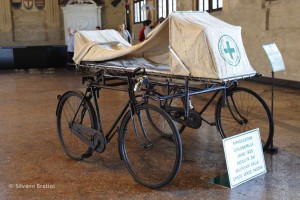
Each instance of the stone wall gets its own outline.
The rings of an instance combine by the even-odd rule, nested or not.
[[[9,0],[3,0],[1,1],[0,2],[0,43],[3,47],[3,45],[8,45],[8,42],[13,40],[13,36],[12,31],[13,29],[12,24],[12,15],[10,9],[11,11],[11,5]]]
[[[45,45],[57,45],[62,44],[64,39],[62,33],[62,27],[60,15],[60,10],[58,5],[58,1],[49,0],[45,0],[45,5],[43,9],[39,10],[33,5],[31,9],[26,9],[23,4],[18,8],[12,7],[10,1],[11,0],[2,0],[0,3],[0,7],[5,9],[5,13],[0,16],[0,26],[1,28],[3,23],[2,19],[10,19],[9,24],[4,25],[5,29],[1,29],[0,34],[0,46],[22,46]]]
[[[11,7],[11,0],[0,0],[0,46],[23,46],[46,45],[61,45],[65,44],[63,18],[62,10],[57,0],[45,0],[45,7],[41,10],[37,9],[34,4],[30,10],[26,9],[22,3],[20,8]],[[111,5],[112,0],[104,0],[102,7],[102,29],[113,29],[117,30],[119,25],[125,22],[125,1],[123,0],[115,7]]]
[[[121,0],[121,2],[115,7],[112,5],[111,4],[112,0],[105,0],[104,3],[104,5],[102,5],[102,23],[103,29],[113,29],[118,30],[119,25],[123,23],[126,24],[125,21],[125,0]]]
[[[223,10],[211,14],[233,25],[238,25],[242,27],[242,35],[246,51],[248,55],[250,62],[258,72],[262,73],[266,76],[271,76],[270,69],[270,65],[261,45],[266,43],[275,42],[282,54],[286,67],[285,71],[276,73],[276,78],[296,81],[300,81],[300,67],[298,67],[300,60],[298,53],[300,49],[300,12],[300,0],[278,0],[274,1],[260,0],[223,0]],[[45,45],[57,45],[64,44],[63,20],[62,13],[57,0],[45,0],[46,3],[44,9],[38,10],[35,6],[30,10],[26,10],[23,6],[20,8],[11,8],[11,0],[0,0],[0,46]],[[115,7],[111,5],[112,0],[104,0],[104,5],[102,5],[102,29],[113,29],[117,30],[119,24],[125,23],[125,0],[123,0]],[[195,10],[195,0],[177,0],[177,10]],[[132,31],[135,36],[134,42],[138,43],[138,37],[139,31],[142,27],[142,23],[136,24],[131,23]],[[133,0],[130,0],[131,12],[130,10],[131,20],[133,20]],[[156,21],[156,12],[153,15],[153,21]],[[153,0],[154,6],[156,1]]]
[[[274,1],[260,0],[223,0],[223,10],[221,11],[210,13],[213,15],[231,24],[241,26],[242,28],[242,35],[245,48],[251,64],[252,64],[256,71],[262,73],[264,76],[271,77],[271,67],[267,57],[261,45],[264,44],[275,42],[282,54],[285,63],[286,69],[285,71],[277,72],[275,75],[276,78],[295,81],[300,81],[300,57],[298,53],[300,50],[300,13],[298,12],[300,9],[300,1],[294,0],[278,0]],[[196,10],[195,1],[177,0],[177,10]],[[132,28],[136,36],[143,25],[140,24],[135,24]],[[136,39],[135,42],[139,42]]]
[[[249,58],[250,62],[257,71],[268,77],[271,77],[271,68],[267,56],[260,45],[275,42],[282,54],[286,67],[286,71],[278,72],[274,75],[277,78],[296,81],[300,81],[300,57],[298,53],[300,49],[300,13],[298,12],[300,9],[300,1],[294,0],[279,0],[275,1],[257,0],[224,0],[226,3],[224,10],[219,12],[217,17],[231,24],[242,26],[242,35],[247,54]]]

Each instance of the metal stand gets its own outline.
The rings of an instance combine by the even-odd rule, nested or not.
[[[208,182],[214,184],[228,188],[231,188],[229,178],[228,173],[221,175],[217,177],[209,179]]]
[[[272,92],[271,107],[271,112],[273,120],[274,122],[274,113],[273,115],[274,111],[273,109],[274,107],[274,71],[272,71]],[[267,150],[266,148],[266,152],[272,154],[277,154],[278,152],[278,148],[273,147],[273,138],[272,138],[270,146]],[[275,125],[274,127],[274,133],[275,135]],[[274,137],[274,135],[272,136]]]

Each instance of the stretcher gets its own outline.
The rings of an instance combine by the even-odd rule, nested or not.
[[[78,69],[83,73],[83,83],[87,83],[86,93],[69,91],[59,97],[57,112],[58,134],[63,147],[67,155],[73,159],[82,160],[91,156],[94,151],[103,152],[106,146],[116,133],[118,136],[118,145],[120,156],[135,181],[147,187],[158,188],[165,186],[173,180],[179,171],[182,157],[182,151],[180,135],[186,127],[194,129],[200,128],[203,121],[218,128],[221,138],[224,138],[259,127],[264,150],[268,148],[273,137],[274,125],[270,110],[264,100],[252,90],[238,86],[238,80],[260,75],[250,65],[244,48],[241,36],[241,28],[222,21],[204,12],[174,12],[162,23],[149,34],[144,42],[132,46],[126,41],[114,30],[88,31],[78,31],[75,36],[75,45],[74,60]],[[104,133],[97,99],[102,88],[128,92],[128,101],[107,134]],[[191,96],[204,94],[212,93],[211,99],[199,109],[192,100]],[[215,122],[210,122],[202,117],[205,111],[211,104],[215,104]],[[73,153],[77,147],[70,145],[65,133],[75,140],[72,144],[83,143],[87,150]],[[64,119],[64,115],[69,116]]]

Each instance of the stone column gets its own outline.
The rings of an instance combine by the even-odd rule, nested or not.
[[[60,8],[57,0],[45,0],[46,19],[46,31],[45,31],[47,35],[46,38],[47,41],[60,41],[63,39],[62,36],[62,28],[60,24]]]
[[[1,0],[0,3],[0,47],[3,43],[4,45],[14,40],[13,37],[12,19],[11,6],[11,1],[9,0]]]
[[[45,0],[46,6],[46,12],[47,18],[46,16],[47,24],[48,26],[55,27],[59,27],[60,25],[60,8],[57,0]]]

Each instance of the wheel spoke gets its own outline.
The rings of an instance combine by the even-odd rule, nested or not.
[[[228,102],[226,106],[222,106],[222,102],[220,99],[217,105],[216,118],[217,126],[220,133],[226,137],[235,135],[255,128],[259,128],[264,148],[265,149],[268,147],[273,137],[274,126],[270,111],[267,105],[259,95],[252,91],[245,88],[237,87],[232,89],[228,93]]]

